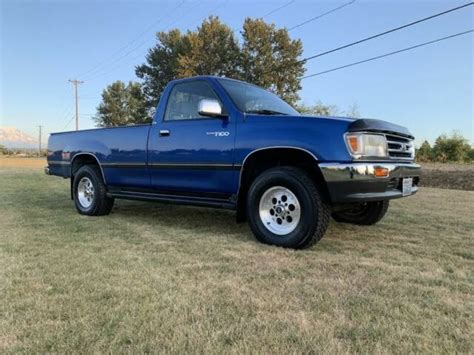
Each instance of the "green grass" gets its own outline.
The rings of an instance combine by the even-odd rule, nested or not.
[[[236,225],[233,212],[118,200],[111,215],[97,218],[79,216],[69,198],[68,181],[44,175],[34,170],[0,169],[0,352],[194,352],[257,352],[261,353],[324,352],[404,353],[409,352],[473,352],[474,192],[423,188],[417,196],[393,202],[385,219],[376,226],[362,227],[332,223],[324,239],[311,249],[300,252],[258,244],[246,224]]]

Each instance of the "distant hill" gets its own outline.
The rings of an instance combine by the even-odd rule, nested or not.
[[[0,129],[0,144],[8,148],[37,148],[38,144],[38,141],[32,137],[14,127],[4,127]]]

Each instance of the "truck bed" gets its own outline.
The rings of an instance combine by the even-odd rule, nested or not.
[[[48,143],[48,164],[51,174],[65,177],[69,177],[72,163],[77,153],[86,153],[94,156],[103,167],[111,166],[115,163],[140,164],[146,164],[147,160],[147,149],[148,135],[151,124],[105,128],[55,133],[51,133]]]

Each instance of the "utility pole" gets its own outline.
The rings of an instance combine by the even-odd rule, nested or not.
[[[76,122],[76,130],[79,130],[79,111],[78,92],[78,85],[83,83],[85,82],[76,79],[72,80],[70,78],[69,82],[73,84],[75,89],[75,104]]]
[[[39,130],[39,140],[38,138],[39,143],[39,147],[38,156],[41,156],[42,142],[42,125],[40,125],[38,126]]]

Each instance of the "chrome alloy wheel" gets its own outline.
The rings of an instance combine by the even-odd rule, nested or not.
[[[265,191],[260,199],[259,208],[259,212],[260,218],[264,226],[271,232],[278,235],[287,235],[295,230],[300,220],[301,212],[300,204],[295,194],[287,188],[280,186],[274,186]]]
[[[89,208],[92,204],[94,200],[94,187],[91,180],[87,177],[83,177],[79,182],[79,183],[77,187],[77,195],[80,205],[84,208]]]

